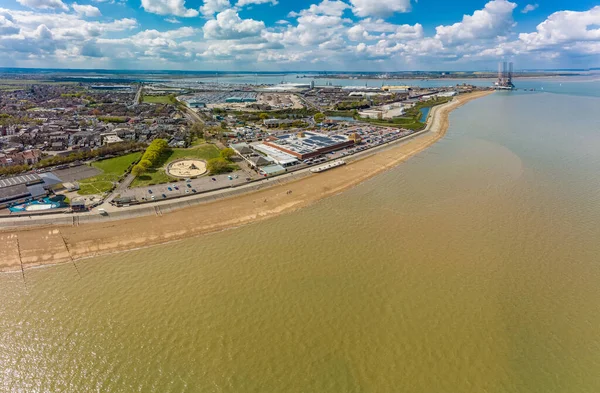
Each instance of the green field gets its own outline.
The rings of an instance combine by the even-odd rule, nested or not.
[[[170,96],[156,96],[144,95],[143,97],[143,101],[144,103],[163,104],[175,104],[176,102],[177,101]]]
[[[103,173],[96,176],[85,179],[79,181],[80,185],[79,195],[86,195],[101,194],[110,190],[115,182],[117,182],[120,177],[125,174],[130,166],[134,163],[139,160],[142,154],[140,151],[133,153],[118,157],[95,162],[91,165],[103,172]]]
[[[194,158],[206,161],[210,159],[219,157],[220,153],[219,149],[215,146],[211,144],[204,144],[187,149],[181,148],[176,148],[165,151],[159,160],[155,168],[151,168],[142,175],[136,178],[131,185],[131,187],[140,187],[155,184],[167,183],[167,182],[177,180],[167,175],[164,168],[170,163],[176,160],[186,158]]]
[[[206,144],[206,140],[203,138],[196,138],[192,141],[191,146],[194,147],[195,147]]]

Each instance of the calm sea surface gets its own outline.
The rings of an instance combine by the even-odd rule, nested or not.
[[[600,102],[598,82],[557,84],[553,92],[500,93],[472,102],[453,113],[448,136],[413,159],[346,192],[291,214],[237,229],[163,246],[77,262],[79,274],[72,264],[25,272],[27,288],[18,274],[0,276],[0,392],[366,392],[455,393],[459,392],[516,393],[596,393],[600,391]]]

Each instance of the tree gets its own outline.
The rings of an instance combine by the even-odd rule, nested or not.
[[[315,114],[314,117],[315,122],[320,123],[324,121],[325,120],[325,116],[324,114],[319,112],[320,113]]]
[[[225,148],[227,149],[223,149],[220,153],[221,158],[222,158],[228,161],[231,161],[232,157],[235,156],[235,151],[231,148]]]
[[[229,172],[232,170],[228,161],[223,158],[219,157],[220,158],[215,158],[208,160],[207,164],[207,168],[211,174],[219,174]]]
[[[145,160],[141,160],[138,164],[140,166],[144,168],[145,169],[150,168],[152,166],[152,162],[146,159]]]
[[[132,168],[132,169],[131,173],[136,177],[137,177],[143,174],[146,170],[144,167],[138,164]]]
[[[265,120],[269,118],[269,115],[268,114],[263,112],[264,113],[260,113],[259,118],[261,120]]]

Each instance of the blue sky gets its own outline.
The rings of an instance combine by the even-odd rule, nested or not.
[[[517,68],[572,68],[600,66],[600,7],[593,1],[528,0],[523,2],[503,0],[449,2],[441,0],[325,0],[319,1],[257,0],[58,0],[0,0],[0,52],[0,66],[25,67],[210,70],[276,71],[283,70],[393,71],[410,70],[472,70],[495,69],[498,60],[513,60]]]

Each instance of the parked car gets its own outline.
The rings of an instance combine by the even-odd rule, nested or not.
[[[148,193],[151,194],[153,193],[151,189],[148,189]]]

